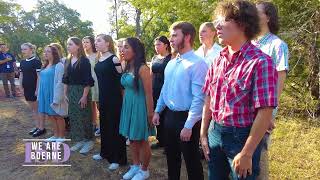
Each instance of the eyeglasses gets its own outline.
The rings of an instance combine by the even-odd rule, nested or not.
[[[214,27],[221,26],[225,26],[226,24],[227,23],[232,21],[233,20],[228,20],[221,18],[214,20],[213,23]]]

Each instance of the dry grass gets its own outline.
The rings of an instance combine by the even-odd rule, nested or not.
[[[316,179],[320,179],[320,121],[317,122],[299,118],[282,118],[284,117],[278,119],[276,123],[277,127],[274,132],[272,138],[272,143],[270,151],[270,175],[271,179]]]
[[[94,152],[86,156],[77,153],[73,153],[69,161],[72,167],[23,167],[24,155],[24,149],[23,138],[29,138],[26,132],[32,127],[31,117],[26,104],[22,97],[14,101],[2,98],[0,98],[0,175],[0,179],[85,179],[105,179],[116,180],[120,179],[128,167],[121,167],[117,172],[109,172],[106,167],[108,163],[106,161],[96,162],[91,159],[92,155],[99,151],[99,140],[97,140]],[[270,151],[270,179],[299,179],[320,179],[320,121],[314,122],[299,118],[278,118],[276,123],[277,127],[272,136],[272,143]],[[165,158],[161,151],[157,150],[152,152],[152,161],[150,166],[151,172],[151,179],[162,180],[167,179],[167,171]],[[182,180],[187,179],[184,165],[182,167]],[[206,175],[207,167],[204,162],[204,170]],[[45,136],[49,137],[50,133]]]

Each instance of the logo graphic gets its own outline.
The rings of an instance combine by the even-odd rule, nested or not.
[[[48,140],[44,139],[23,139],[24,142],[25,140],[25,160],[23,166],[71,166],[70,164],[66,164],[66,163],[69,159],[70,155],[70,149],[68,144],[61,142],[49,142]],[[70,139],[66,139],[63,141],[71,141]]]

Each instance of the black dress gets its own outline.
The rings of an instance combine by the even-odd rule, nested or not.
[[[105,158],[111,163],[117,163],[121,165],[127,164],[127,160],[125,138],[119,134],[119,127],[121,110],[122,102],[121,84],[120,82],[121,74],[117,72],[115,66],[121,66],[121,64],[113,62],[114,55],[101,62],[99,60],[95,66],[95,72],[97,76],[99,91],[99,103],[100,121],[101,143],[101,151],[100,153],[101,157]]]
[[[37,80],[38,76],[37,77],[37,72],[40,72],[41,68],[42,65],[40,60],[39,59],[35,57],[31,57],[31,58],[21,61],[21,66],[20,64],[21,70],[21,71],[23,74],[22,82],[22,86],[24,90],[24,94],[26,101],[36,101],[37,99],[37,97],[35,95],[36,88],[37,84]]]
[[[156,56],[153,57],[152,61],[152,65],[151,67],[153,75],[153,97],[154,107],[156,107],[157,101],[159,98],[164,81],[164,71],[167,64],[171,59],[171,54],[170,54],[165,57],[166,58],[161,59]],[[160,124],[161,125],[157,126],[157,140],[159,141],[159,145],[162,146],[164,146],[164,136],[163,129],[164,117],[165,111],[163,111],[160,116]]]

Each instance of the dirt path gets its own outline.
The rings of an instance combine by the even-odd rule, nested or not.
[[[68,162],[72,167],[26,167],[22,166],[25,158],[25,149],[23,139],[31,137],[27,133],[32,127],[32,119],[29,113],[29,109],[23,97],[12,99],[4,98],[2,85],[0,85],[0,164],[0,179],[12,179],[16,180],[25,179],[82,179],[86,180],[91,179],[102,179],[119,180],[128,168],[128,166],[122,167],[118,170],[114,172],[107,171],[107,161],[103,160],[100,162],[96,162],[91,158],[93,154],[99,152],[100,142],[99,138],[96,139],[95,149],[89,155],[82,155],[78,153],[72,153]],[[167,179],[167,171],[165,158],[161,150],[152,150],[152,158],[150,167],[151,177],[150,179],[161,180]],[[181,179],[183,180],[187,179],[184,165],[182,166]],[[50,131],[41,138],[46,138],[51,136],[52,132]],[[204,162],[204,170],[208,169],[207,168]],[[47,128],[50,128],[48,123],[46,123]],[[131,161],[129,155],[129,163]]]

